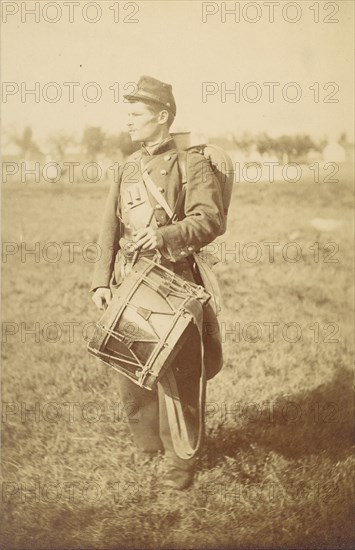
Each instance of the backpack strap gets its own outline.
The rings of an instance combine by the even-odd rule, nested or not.
[[[174,208],[172,219],[172,221],[178,220],[178,214],[184,202],[186,194],[186,186],[188,182],[187,179],[187,156],[188,154],[186,150],[178,150],[177,155],[177,159],[178,165],[181,181],[181,188],[177,199]]]
[[[183,185],[187,183],[187,154],[188,154],[186,150],[178,150],[177,155],[178,165],[180,173],[182,186]]]

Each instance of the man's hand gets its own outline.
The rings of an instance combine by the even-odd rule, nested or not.
[[[105,310],[108,306],[112,298],[112,294],[110,289],[106,287],[100,287],[95,290],[95,291],[92,297],[92,299],[97,307],[101,310]]]
[[[133,235],[133,239],[135,244],[135,249],[141,248],[145,250],[150,250],[159,249],[164,246],[164,242],[162,237],[158,230],[151,227],[147,227],[142,229],[138,231]]]

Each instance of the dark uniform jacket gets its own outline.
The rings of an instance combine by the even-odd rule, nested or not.
[[[140,200],[139,194],[146,189],[142,180],[142,164],[173,211],[182,186],[177,156],[178,152],[173,138],[161,143],[151,154],[144,147],[130,156],[120,169],[118,180],[111,185],[106,204],[99,241],[101,255],[96,264],[91,289],[119,284],[122,277],[120,263],[122,252],[129,249],[128,245],[132,240],[132,234],[138,227],[134,217],[134,210],[127,211],[127,205]],[[185,264],[187,257],[212,241],[223,232],[224,223],[222,198],[219,185],[211,169],[209,162],[199,152],[188,152],[187,157],[186,175],[187,179],[185,202],[178,213],[178,221],[168,224],[169,218],[164,209],[148,191],[149,205],[154,210],[152,222],[163,237],[164,246],[160,251],[166,266],[172,268],[175,272],[174,266]],[[137,208],[135,212],[140,212],[141,227],[146,225],[149,217],[146,210]],[[147,215],[143,220],[142,212]],[[132,228],[132,214],[134,223]]]

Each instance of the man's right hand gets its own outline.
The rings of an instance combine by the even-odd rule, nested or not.
[[[112,298],[112,294],[110,289],[106,287],[100,287],[95,290],[95,291],[92,297],[92,299],[96,306],[101,310],[105,310],[108,306]]]

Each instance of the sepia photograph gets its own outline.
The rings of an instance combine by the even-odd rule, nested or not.
[[[354,4],[352,0],[205,1],[201,0],[1,0],[1,334],[1,490],[0,549],[12,550],[350,550],[355,547],[354,518],[354,82]]]

